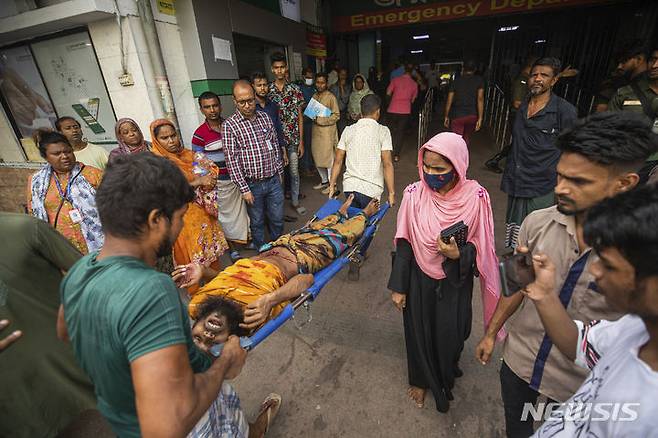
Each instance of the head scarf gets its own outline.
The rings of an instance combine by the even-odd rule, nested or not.
[[[358,73],[354,77],[352,85],[352,91],[349,98],[348,108],[349,114],[354,114],[361,115],[361,109],[360,104],[363,97],[369,94],[373,94],[369,87],[366,78],[362,74]],[[355,81],[358,76],[363,80],[364,84],[362,90],[357,90],[355,86]]]
[[[145,141],[144,136],[139,126],[133,119],[129,118],[121,118],[116,122],[115,127],[115,135],[117,140],[118,146],[110,152],[110,159],[117,155],[124,155],[136,153],[145,151],[149,150],[148,143]],[[130,123],[134,125],[139,132],[142,137],[142,143],[136,147],[132,147],[127,144],[121,139],[120,132],[120,127],[125,123]]]
[[[438,281],[446,276],[442,268],[444,257],[438,252],[437,239],[442,230],[460,221],[468,225],[468,239],[476,248],[476,262],[479,273],[484,313],[485,331],[494,312],[500,293],[500,288],[495,249],[493,216],[488,192],[477,181],[467,179],[466,174],[469,163],[469,155],[467,147],[462,137],[454,133],[444,132],[435,136],[420,148],[418,155],[419,181],[408,186],[405,190],[398,214],[395,240],[401,238],[409,241],[413,249],[415,259],[424,273]],[[425,151],[432,151],[440,154],[451,162],[458,177],[456,185],[446,194],[441,194],[431,189],[423,179],[423,156]],[[502,329],[499,338],[505,335]]]
[[[157,119],[150,124],[150,129],[152,148],[152,152],[157,155],[164,157],[171,161],[182,171],[186,178],[191,181],[198,177],[194,172],[195,158],[195,154],[191,150],[184,147],[177,153],[169,152],[164,146],[160,144],[156,136],[155,131],[160,126],[168,125],[175,129],[174,125],[170,120],[164,119]],[[198,164],[208,171],[218,175],[218,168],[209,160],[204,156],[200,159]]]

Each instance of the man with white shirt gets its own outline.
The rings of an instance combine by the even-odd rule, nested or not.
[[[552,341],[563,354],[580,366],[591,369],[590,374],[572,397],[559,408],[553,411],[551,416],[535,433],[534,437],[582,437],[655,436],[658,426],[658,318],[658,190],[655,186],[649,185],[610,198],[591,209],[584,227],[584,239],[597,252],[599,259],[590,265],[590,271],[595,278],[597,287],[611,307],[629,314],[616,321],[593,321],[588,324],[570,318],[554,292],[556,272],[555,264],[544,254],[533,254],[536,280],[525,288],[524,293],[533,301],[544,326]]]
[[[360,104],[362,116],[356,123],[345,128],[339,141],[335,155],[329,184],[330,190],[328,195],[332,198],[336,190],[336,183],[344,161],[346,159],[346,170],[343,177],[343,189],[346,197],[354,195],[352,206],[364,209],[373,198],[379,200],[384,190],[384,182],[388,193],[388,201],[392,207],[395,203],[394,172],[392,154],[393,149],[390,131],[387,127],[378,123],[381,111],[381,100],[375,93],[363,97]],[[360,263],[351,263],[348,278],[352,281],[358,280]],[[362,255],[367,250],[367,246],[361,249]]]
[[[347,160],[343,181],[343,190],[347,198],[351,193],[356,196],[351,206],[363,208],[374,198],[379,199],[383,193],[385,182],[388,193],[388,200],[391,205],[395,205],[394,172],[392,158],[392,144],[390,130],[379,123],[381,100],[377,95],[372,94],[363,97],[361,104],[362,118],[354,124],[345,128],[338,144],[330,178],[330,198],[334,194],[338,177],[345,159]]]
[[[109,157],[109,152],[102,147],[88,142],[83,136],[84,134],[80,124],[75,118],[68,116],[63,116],[56,120],[55,124],[56,130],[65,136],[71,144],[77,161],[89,166],[104,170],[107,164]]]

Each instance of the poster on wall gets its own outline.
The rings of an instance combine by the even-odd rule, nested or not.
[[[21,138],[29,139],[38,128],[52,128],[57,117],[34,60],[28,46],[21,46],[0,51],[0,90],[10,113],[18,128]]]
[[[81,122],[87,140],[91,142],[114,142],[114,125],[116,120],[89,36],[86,32],[81,32],[39,42],[33,44],[32,49],[37,65],[38,65],[54,106],[59,116],[72,116]]]

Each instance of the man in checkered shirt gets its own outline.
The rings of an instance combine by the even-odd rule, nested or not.
[[[222,133],[227,164],[231,178],[238,187],[248,207],[253,246],[257,249],[265,243],[265,218],[266,216],[270,240],[276,240],[283,232],[284,194],[282,186],[283,160],[277,137],[277,133],[271,120],[265,113],[256,111],[255,93],[250,83],[243,80],[235,81],[233,89],[233,98],[237,111],[223,123]]]

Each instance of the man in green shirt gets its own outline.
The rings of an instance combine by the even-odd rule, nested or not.
[[[181,172],[169,160],[147,153],[121,156],[110,162],[95,198],[106,238],[103,248],[84,257],[71,269],[61,286],[63,317],[57,324],[62,336],[68,335],[78,361],[94,382],[100,412],[107,418],[114,432],[121,437],[156,436],[228,436],[236,437],[262,436],[267,427],[267,419],[278,411],[280,397],[268,397],[256,422],[249,427],[244,418],[237,395],[225,381],[237,377],[247,357],[236,336],[230,336],[219,358],[213,362],[193,345],[186,311],[171,277],[152,269],[158,257],[169,254],[182,227],[187,206],[194,198],[194,192]]]
[[[658,46],[651,51],[647,61],[647,69],[646,74],[639,77],[628,85],[618,89],[610,101],[609,106],[609,111],[630,111],[645,115],[652,123],[654,133],[658,134]],[[658,165],[658,152],[649,157],[645,165],[640,171],[641,182],[645,182],[651,170]]]
[[[29,215],[1,212],[0,217],[0,240],[2,247],[0,254],[0,329],[7,327],[7,320],[11,321],[12,334],[21,333],[19,340],[0,355],[0,437],[54,437],[60,432],[84,410],[94,409],[96,405],[91,382],[77,364],[71,346],[58,340],[55,328],[60,304],[58,289],[63,276],[62,271],[68,270],[82,256],[67,240],[47,223]]]

